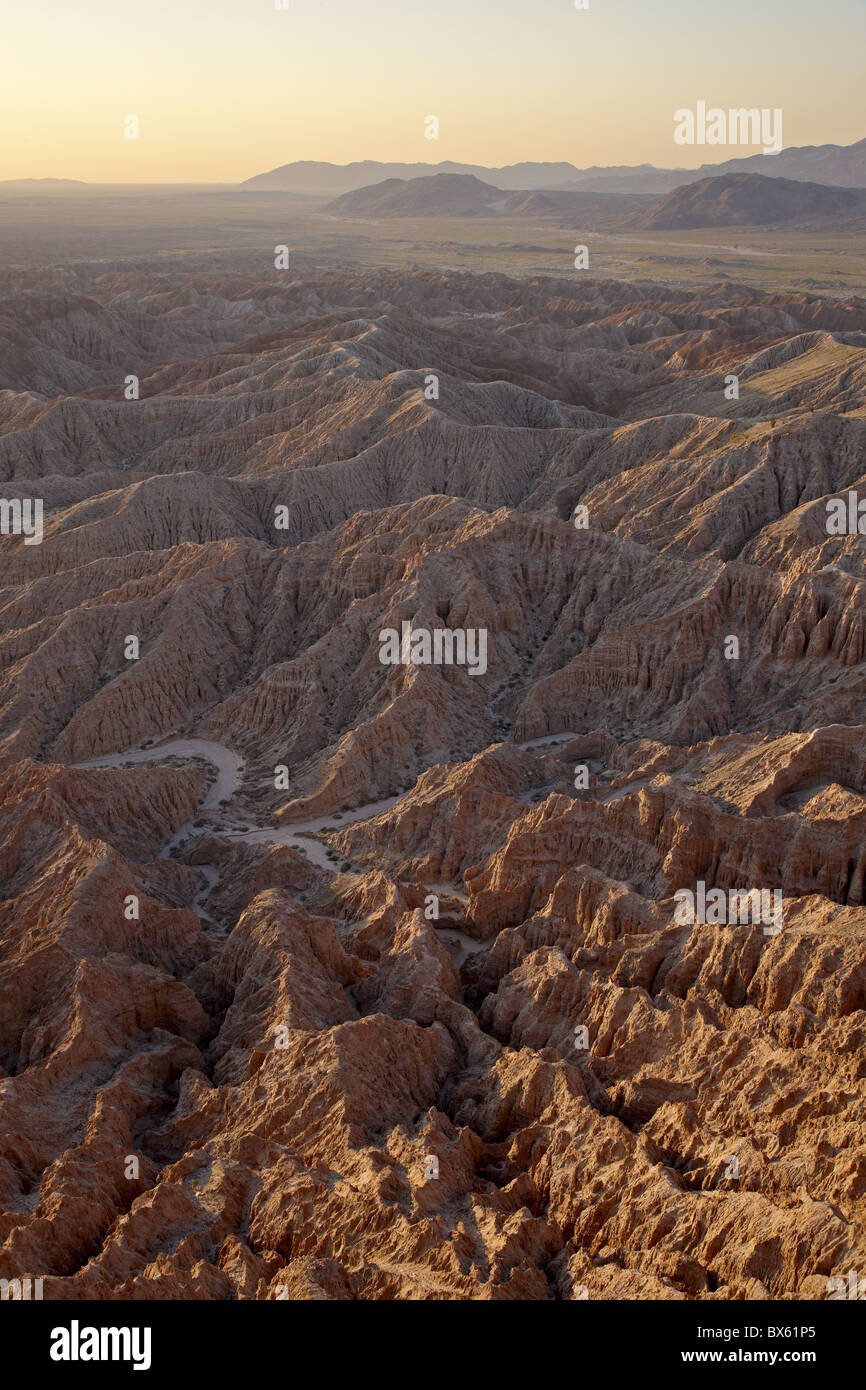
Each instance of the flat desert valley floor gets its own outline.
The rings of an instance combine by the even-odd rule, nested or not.
[[[276,244],[288,244],[297,267],[385,266],[496,271],[518,276],[572,274],[576,243],[588,245],[592,276],[709,284],[727,280],[768,289],[786,289],[838,295],[864,291],[864,235],[758,228],[655,232],[630,230],[621,226],[625,216],[653,201],[652,196],[590,196],[582,220],[561,215],[484,218],[470,217],[351,219],[325,211],[329,199],[215,186],[83,186],[52,193],[48,184],[29,192],[5,191],[0,184],[0,253],[3,265],[30,266],[146,255],[191,256],[246,249],[263,255]]]

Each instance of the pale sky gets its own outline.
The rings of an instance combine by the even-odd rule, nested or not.
[[[680,147],[673,143],[673,110],[705,101],[709,106],[783,109],[783,145],[852,143],[866,136],[863,65],[866,48],[865,0],[655,0],[589,0],[589,10],[576,11],[573,0],[289,0],[285,11],[264,0],[5,0],[3,25],[4,69],[0,92],[0,178],[57,177],[102,182],[235,182],[296,159],[469,162],[494,166],[524,160],[567,160],[577,165],[650,163],[682,167],[758,152],[751,147]],[[122,126],[127,115],[139,116],[140,139],[125,140]],[[439,116],[440,139],[424,139],[425,116]]]

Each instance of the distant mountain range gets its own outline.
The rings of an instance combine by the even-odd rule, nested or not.
[[[342,216],[361,218],[433,217],[497,215],[506,216],[560,214],[568,218],[604,218],[622,221],[652,204],[651,196],[582,191],[502,190],[471,175],[442,173],[429,177],[417,177],[409,180],[391,179],[343,194],[326,205],[324,211]]]
[[[600,219],[627,227],[649,230],[683,230],[692,228],[772,225],[852,232],[866,231],[866,189],[852,189],[742,173],[710,177],[682,186],[654,201],[650,195],[554,191],[511,191],[499,189],[471,175],[443,174],[406,180],[391,179],[343,194],[327,204],[324,211],[349,218],[473,217],[478,216],[551,216],[584,224]]]
[[[392,179],[406,180],[448,174],[470,175],[501,190],[526,191],[530,190],[665,193],[683,185],[726,174],[747,173],[846,187],[866,187],[866,139],[848,146],[832,145],[791,147],[775,155],[755,154],[690,170],[657,168],[651,165],[596,167],[581,169],[569,163],[524,162],[497,168],[444,161],[436,164],[384,163],[370,160],[341,165],[312,161],[297,161],[250,178],[239,186],[252,191],[284,191],[332,197]]]
[[[495,168],[444,161],[437,164],[417,163],[385,163],[367,160],[342,166],[323,162],[296,161],[247,180],[239,186],[252,190],[271,191],[289,191],[320,196],[333,196],[392,179],[407,180],[444,174],[471,175],[501,189],[551,189],[579,176],[580,172],[569,163],[525,163]]]
[[[392,178],[345,193],[326,205],[326,210],[344,216],[400,217],[423,216],[458,216],[473,215],[494,209],[503,211],[510,197],[502,190],[470,174],[440,173],[430,177],[416,177],[408,180]]]
[[[651,230],[683,230],[691,228],[779,224],[803,226],[832,225],[836,231],[866,231],[866,189],[850,189],[781,178],[769,178],[756,174],[736,173],[706,179],[678,188],[655,203],[634,221],[634,225]]]
[[[20,179],[0,180],[0,190],[36,192],[55,192],[69,187],[75,188],[88,186],[84,181],[73,179],[51,178],[22,178]]]

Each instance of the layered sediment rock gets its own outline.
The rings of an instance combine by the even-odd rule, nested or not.
[[[828,500],[866,491],[866,302],[750,291],[387,271],[279,275],[238,262],[188,279],[167,264],[78,266],[21,279],[0,315],[0,490],[45,502],[43,539],[1,538],[0,1278],[41,1277],[50,1299],[709,1299],[826,1297],[828,1277],[866,1268],[866,630],[864,534],[827,530]],[[484,662],[382,662],[382,632],[485,632]],[[724,903],[724,915],[682,913],[684,897]],[[140,399],[124,400],[126,375],[139,377]]]

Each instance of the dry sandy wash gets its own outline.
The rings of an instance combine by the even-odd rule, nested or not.
[[[42,544],[1,539],[0,1278],[43,1277],[46,1299],[824,1299],[830,1278],[866,1270],[866,537],[827,533],[827,498],[866,497],[866,301],[762,294],[730,283],[700,292],[655,285],[406,271],[280,273],[253,256],[71,265],[0,282],[0,493],[45,501]],[[381,664],[379,632],[402,625],[488,632],[487,666]],[[698,887],[782,892],[782,925],[682,921],[676,892]]]

